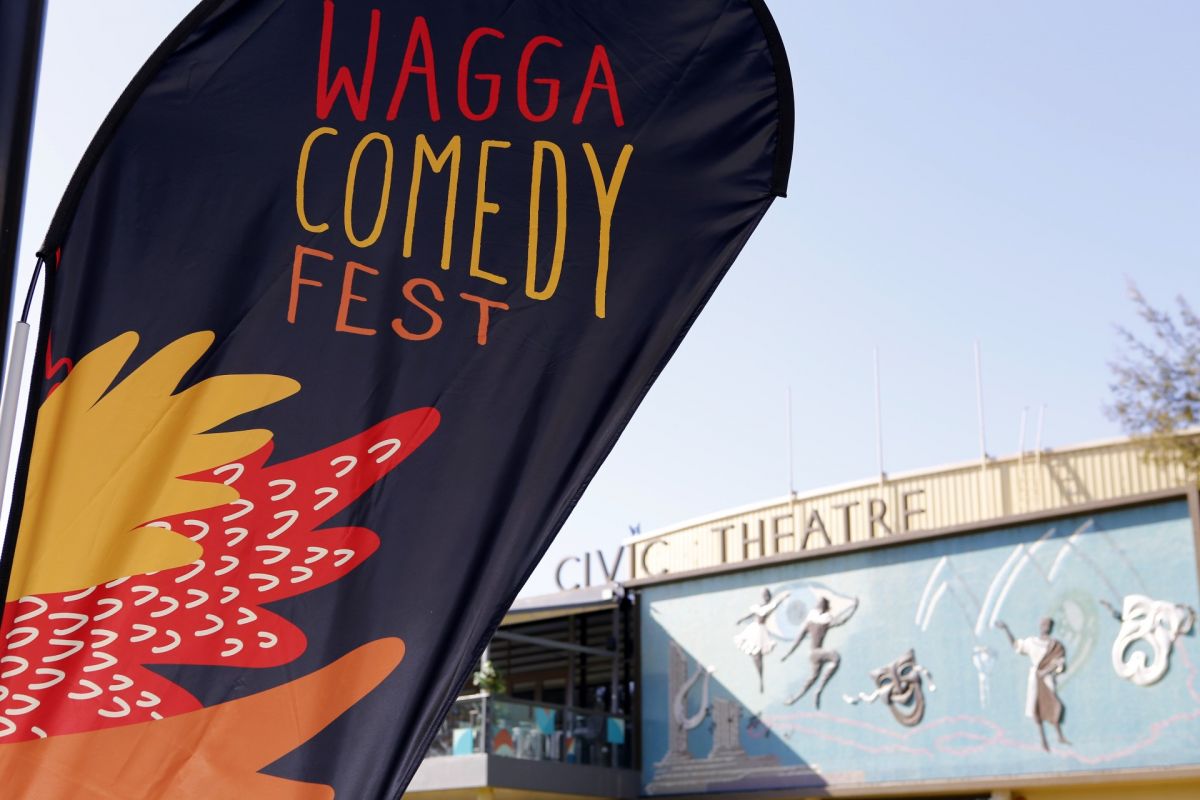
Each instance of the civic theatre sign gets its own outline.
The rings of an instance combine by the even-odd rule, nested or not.
[[[918,529],[920,518],[927,513],[927,493],[925,488],[899,489],[885,496],[874,494],[859,498],[826,496],[810,501],[795,501],[768,505],[757,509],[632,539],[608,554],[599,550],[565,558],[557,563],[555,574],[558,589],[566,591],[628,579],[645,578],[761,559],[767,557],[910,533]]]

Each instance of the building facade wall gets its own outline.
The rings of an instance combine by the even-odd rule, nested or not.
[[[956,787],[1008,789],[1028,799],[1063,796],[1086,783],[1094,797],[1131,789],[1130,779],[1200,772],[1200,646],[1196,645],[1195,612],[1200,606],[1194,492],[1190,503],[1180,492],[1173,498],[1016,523],[809,558],[644,585],[641,590],[643,793],[652,796],[698,796],[718,792],[786,791],[851,796],[955,791]],[[1008,625],[1017,642],[1011,644],[999,622]],[[1042,619],[1054,621],[1049,633],[1041,634]]]

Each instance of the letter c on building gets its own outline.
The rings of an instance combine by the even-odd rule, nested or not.
[[[663,539],[656,539],[647,543],[642,549],[640,561],[643,577],[647,577],[653,574],[661,575],[669,573],[669,568],[665,567],[657,573],[651,573],[650,569],[647,563],[647,558],[652,549],[657,545],[668,546],[669,542]]]
[[[561,591],[571,591],[581,588],[579,583],[569,587],[564,586],[561,575],[562,570],[568,563],[572,562],[579,563],[580,559],[577,557],[569,557],[560,561],[557,566],[555,574],[556,584]]]

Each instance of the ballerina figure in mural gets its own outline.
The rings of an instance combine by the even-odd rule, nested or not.
[[[1044,728],[1045,722],[1050,722],[1055,729],[1060,743],[1070,745],[1069,741],[1064,737],[1061,726],[1065,707],[1057,693],[1057,676],[1066,671],[1066,651],[1061,641],[1052,637],[1053,619],[1045,618],[1040,621],[1039,635],[1017,639],[1006,623],[997,620],[994,625],[1005,633],[1015,652],[1027,656],[1031,663],[1028,676],[1025,714],[1037,724],[1043,750],[1049,750]]]
[[[761,596],[763,602],[750,606],[750,613],[738,619],[736,624],[749,623],[744,630],[734,637],[734,642],[740,651],[751,657],[758,675],[760,692],[764,692],[763,665],[763,658],[775,648],[775,642],[768,630],[767,621],[790,593],[785,591],[773,597],[769,588],[763,588]]]
[[[815,684],[814,706],[819,709],[821,694],[840,664],[840,654],[832,649],[826,649],[824,645],[825,638],[830,628],[843,624],[855,613],[859,602],[855,598],[838,612],[832,611],[829,597],[821,596],[814,607],[808,614],[798,635],[782,660],[786,661],[799,647],[805,638],[809,638],[811,643],[810,659],[812,668],[811,674],[801,691],[785,701],[786,705],[793,705],[808,693]]]

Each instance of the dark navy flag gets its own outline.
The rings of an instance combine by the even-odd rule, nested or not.
[[[5,314],[9,308],[11,278],[18,241],[34,108],[34,99],[46,0],[11,0],[0,6],[0,311]]]
[[[792,142],[792,90],[781,42],[762,0],[408,0],[223,0],[202,3],[156,53],[111,113],[73,179],[45,242],[47,296],[3,574],[8,585],[0,646],[0,781],[12,797],[397,797],[489,636],[690,325],[772,202],[785,191]]]

